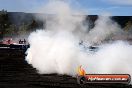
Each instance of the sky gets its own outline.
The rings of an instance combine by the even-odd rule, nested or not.
[[[62,0],[65,1],[70,1],[72,7],[73,6],[75,8],[77,7],[78,9],[78,7],[86,11],[88,15],[99,15],[103,13],[109,13],[114,16],[132,16],[132,0]],[[42,6],[47,5],[45,4],[49,2],[47,1],[53,1],[51,0],[0,0],[0,10],[4,9],[8,11],[9,12],[25,12],[29,13],[28,12],[32,13],[37,12],[38,9]]]

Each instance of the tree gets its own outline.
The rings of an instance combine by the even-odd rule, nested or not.
[[[132,27],[132,22],[130,21],[129,20],[126,24],[126,26],[124,28],[125,31],[129,31]]]
[[[16,25],[12,24],[7,28],[6,28],[4,32],[4,36],[12,36],[17,35],[18,32],[16,28]]]
[[[0,11],[0,30],[1,36],[0,37],[4,37],[3,36],[6,31],[5,29],[9,27],[10,24],[8,16],[7,11],[3,9],[4,10]]]
[[[38,28],[39,25],[38,24],[35,20],[32,20],[31,24],[29,24],[29,27],[30,31],[34,31],[33,30]]]

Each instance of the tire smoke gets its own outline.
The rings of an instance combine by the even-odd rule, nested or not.
[[[95,23],[95,27],[88,32],[86,34],[87,27],[83,25],[83,21],[85,20],[85,16],[79,16],[75,15],[75,13],[80,14],[85,14],[71,8],[70,4],[64,1],[53,1],[48,3],[44,9],[50,13],[54,13],[55,15],[51,17],[47,17],[46,20],[46,29],[44,30],[45,29],[38,30],[30,34],[29,38],[28,39],[30,46],[30,47],[27,51],[27,56],[26,58],[27,62],[37,69],[40,74],[49,74],[53,73],[64,74],[72,75],[72,76],[76,75],[78,66],[81,65],[83,66],[87,73],[94,73],[98,74],[98,73],[102,74],[107,73],[111,74],[112,73],[116,73],[118,74],[123,73],[132,74],[131,68],[132,66],[131,61],[132,63],[132,45],[131,45],[125,41],[116,41],[108,43],[108,42],[104,44],[103,41],[110,37],[114,34],[115,35],[121,32],[122,31],[118,24],[117,23],[112,21],[109,17],[101,16],[99,18]],[[86,47],[96,43],[99,43],[98,47],[99,47],[96,52],[92,52]],[[85,42],[81,45],[79,45],[80,40]]]

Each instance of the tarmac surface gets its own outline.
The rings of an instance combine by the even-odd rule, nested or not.
[[[75,77],[72,77],[67,75],[49,74],[38,74],[36,69],[34,68],[26,62],[24,58],[25,58],[23,50],[15,49],[0,49],[0,88],[132,88],[132,86],[131,85],[117,84],[89,84],[81,85],[77,84],[77,81]]]

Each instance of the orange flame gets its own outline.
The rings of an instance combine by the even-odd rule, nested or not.
[[[82,67],[82,66],[81,64],[78,68],[78,75],[83,76],[87,73],[85,71]]]

